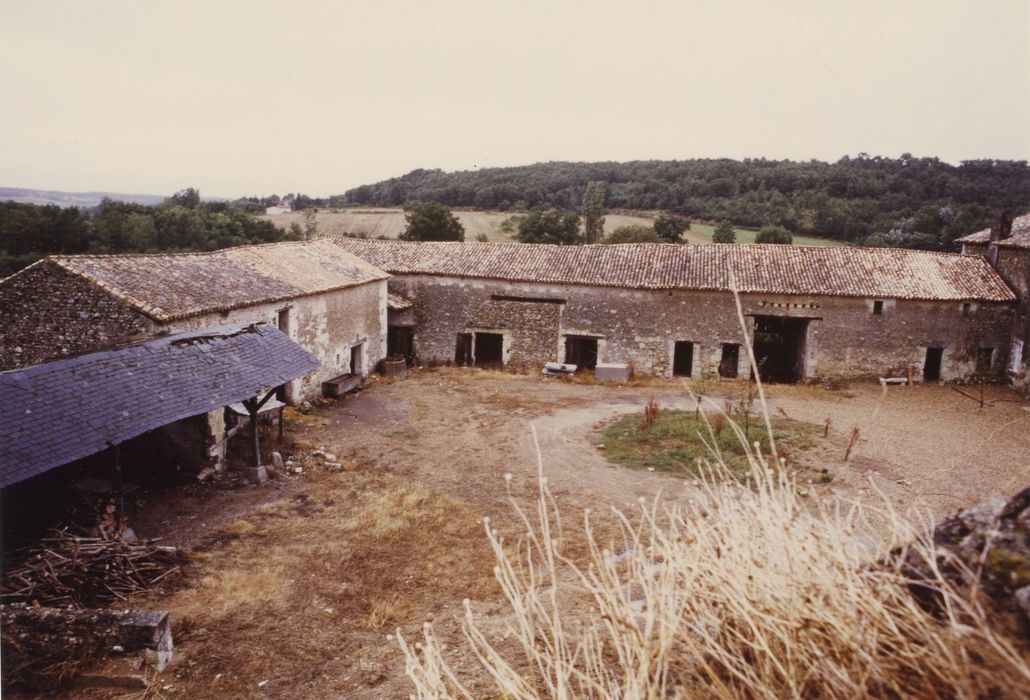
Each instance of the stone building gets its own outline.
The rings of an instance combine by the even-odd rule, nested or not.
[[[735,376],[746,371],[747,359],[732,289],[738,290],[743,316],[765,376],[774,381],[801,381],[832,377],[900,376],[912,369],[917,380],[965,380],[977,373],[1001,374],[1006,366],[1015,295],[985,258],[899,249],[835,248],[765,245],[594,245],[569,247],[506,243],[420,243],[339,238],[335,244],[390,273],[389,291],[410,301],[412,307],[389,312],[390,338],[405,338],[420,363],[461,363],[535,369],[552,360],[589,367],[598,362],[630,363],[636,372],[661,376]]]
[[[321,367],[286,385],[288,402],[319,395],[322,381],[347,373],[367,375],[386,351],[387,274],[325,240],[239,247],[208,253],[141,255],[52,256],[34,264],[0,282],[0,370],[29,366],[53,359],[113,347],[147,338],[230,324],[267,322],[282,331],[317,358]]]
[[[992,227],[958,239],[963,246],[963,254],[985,257],[1014,291],[1018,300],[1016,305],[1006,372],[1011,382],[1030,398],[1030,345],[1030,213],[1011,220],[1006,212],[1001,212]]]

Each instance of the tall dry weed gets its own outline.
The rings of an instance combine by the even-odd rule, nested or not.
[[[398,637],[416,698],[483,698],[482,683],[487,680],[493,695],[509,698],[862,698],[1023,698],[1030,683],[1030,667],[1011,641],[992,627],[989,615],[971,592],[957,589],[940,575],[918,583],[937,589],[940,608],[930,613],[909,593],[910,580],[899,563],[908,552],[924,559],[934,571],[937,554],[925,523],[915,528],[892,511],[886,498],[881,510],[833,499],[816,503],[805,501],[773,448],[773,457],[749,450],[750,478],[744,483],[731,477],[716,453],[683,501],[641,502],[636,512],[584,513],[582,525],[588,552],[583,558],[567,554],[570,535],[538,461],[539,491],[533,513],[510,501],[526,533],[516,542],[507,543],[486,519],[486,533],[496,558],[495,575],[508,604],[510,625],[506,635],[496,635],[466,600],[466,649],[447,652],[475,658],[477,670],[470,674],[457,657],[447,658],[429,623],[417,643]],[[743,439],[743,430],[730,420],[729,426]],[[758,382],[760,405],[766,403]]]
[[[967,592],[956,589],[941,576],[932,582],[944,604],[936,616],[921,607],[908,589],[911,582],[897,565],[899,546],[935,563],[934,544],[888,510],[877,511],[875,528],[863,508],[838,501],[816,506],[802,501],[789,475],[757,456],[748,488],[725,476],[716,462],[684,503],[642,503],[635,514],[612,510],[616,536],[598,534],[597,515],[585,514],[583,524],[590,554],[581,562],[564,555],[560,512],[542,474],[536,511],[529,514],[511,502],[527,533],[518,543],[507,543],[487,521],[486,533],[496,556],[495,574],[511,611],[511,634],[519,653],[501,652],[467,603],[465,630],[469,649],[498,693],[511,698],[655,698],[663,697],[796,698],[918,697],[939,698],[1021,697],[1030,683],[1030,668],[1011,643],[993,630],[987,614]],[[445,658],[429,624],[416,648],[399,637],[417,698],[476,697]]]

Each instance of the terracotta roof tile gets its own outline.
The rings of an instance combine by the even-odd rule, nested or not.
[[[196,315],[324,292],[388,278],[387,274],[324,239],[313,241],[244,246],[205,253],[120,255],[56,256],[46,259],[74,274],[84,278],[156,320],[167,321]]]
[[[534,282],[574,284],[650,289],[738,290],[742,292],[942,300],[1009,301],[1014,295],[983,257],[886,248],[814,247],[783,245],[693,245],[645,244],[565,246],[510,243],[427,243],[339,238],[333,240],[346,250],[393,274],[428,274]]]
[[[388,309],[393,310],[404,310],[412,307],[413,303],[409,300],[398,294],[391,292],[388,293],[387,304]]]
[[[1030,249],[1030,214],[1026,214],[1013,219],[1011,236],[998,242],[999,246]],[[988,244],[990,235],[990,227],[955,240],[960,243],[981,244]]]

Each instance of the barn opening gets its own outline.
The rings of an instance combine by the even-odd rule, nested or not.
[[[598,357],[598,341],[597,337],[567,335],[565,341],[565,363],[577,365],[578,370],[596,368]]]
[[[403,357],[409,366],[414,365],[414,328],[411,326],[398,326],[393,325],[388,326],[387,337],[387,357]]]
[[[673,368],[673,376],[688,377],[692,377],[693,357],[694,343],[687,341],[676,341],[674,345]]]
[[[795,383],[804,378],[804,352],[807,327],[809,319],[774,316],[756,316],[753,343],[755,359],[763,380],[778,383]]]
[[[939,381],[941,377],[941,371],[943,352],[943,348],[939,347],[927,347],[923,370],[923,381]]]
[[[722,344],[721,356],[718,368],[719,376],[725,378],[736,378],[738,373],[738,367],[740,344]]]
[[[474,358],[476,366],[487,367],[498,367],[503,366],[503,335],[498,333],[480,332],[476,332],[474,344]]]

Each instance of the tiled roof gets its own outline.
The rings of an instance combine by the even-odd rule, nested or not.
[[[118,349],[94,353],[0,373],[0,487],[4,487],[97,452],[158,427],[253,397],[263,388],[278,386],[319,367],[318,360],[280,331],[264,324],[220,327],[174,335]]]
[[[983,257],[885,248],[817,247],[782,245],[699,245],[643,244],[569,246],[509,243],[412,242],[335,238],[336,244],[390,273],[439,275],[530,282],[592,285],[649,289],[737,290],[754,293],[898,298],[906,299],[1007,301],[1014,299],[1013,293]]]
[[[158,321],[165,321],[345,288],[387,278],[387,274],[324,239],[305,242],[291,242],[237,247],[206,253],[114,255],[52,256],[46,260],[103,288],[126,303]]]
[[[1030,213],[1014,218],[1010,237],[998,241],[998,245],[1004,247],[1013,247],[1030,249]],[[959,243],[982,244],[988,244],[990,235],[990,227],[972,234],[956,239]]]
[[[387,301],[387,306],[389,310],[404,310],[412,307],[413,306],[412,302],[400,295],[389,291]]]

